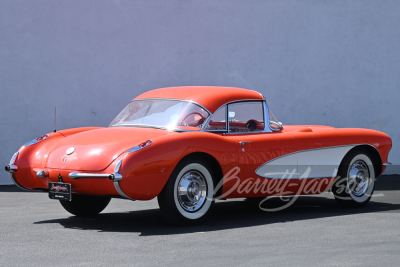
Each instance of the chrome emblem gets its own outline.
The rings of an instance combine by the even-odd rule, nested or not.
[[[64,158],[63,160],[64,162],[67,161],[67,158]]]
[[[67,148],[66,155],[70,155],[71,154],[75,151],[75,147],[70,147],[68,150]]]

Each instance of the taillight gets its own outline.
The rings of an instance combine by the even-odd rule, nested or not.
[[[143,148],[151,144],[152,144],[152,140],[148,140],[138,145],[139,148]]]
[[[46,135],[41,136],[23,145],[26,147],[27,146],[33,145],[46,139],[50,137],[47,133]]]
[[[153,142],[152,140],[148,140],[144,142],[143,142],[127,151],[127,154],[134,152],[135,152],[148,146],[152,144]]]
[[[40,137],[36,138],[36,141],[40,142],[41,141],[48,138],[50,136],[47,134],[45,135],[44,135]]]

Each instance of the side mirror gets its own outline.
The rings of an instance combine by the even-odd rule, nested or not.
[[[283,126],[281,122],[277,122],[273,121],[270,120],[270,128],[274,131],[279,131],[283,129]],[[271,125],[275,126],[276,127],[271,127]]]

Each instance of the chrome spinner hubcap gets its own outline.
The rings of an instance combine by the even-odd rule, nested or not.
[[[348,182],[349,192],[355,196],[362,196],[367,191],[369,183],[369,170],[367,165],[364,161],[360,160],[357,160],[350,166],[348,174]]]
[[[177,189],[177,193],[178,201],[182,208],[190,212],[194,212],[200,209],[203,205],[206,199],[207,195],[207,185],[206,181],[204,177],[199,171],[192,170],[185,173],[180,179]]]

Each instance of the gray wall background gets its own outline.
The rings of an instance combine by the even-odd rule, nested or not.
[[[381,130],[392,137],[394,145],[389,158],[395,165],[400,165],[399,107],[400,103],[400,2],[396,0],[284,0],[169,0],[62,1],[0,0],[0,163],[6,165],[13,154],[23,143],[53,130],[54,101],[57,101],[58,129],[87,126],[106,126],[130,100],[142,92],[161,87],[188,85],[215,85],[241,87],[257,90],[266,96],[277,118],[285,124],[319,124],[340,127],[357,127]],[[11,184],[8,173],[1,171],[0,184]],[[399,167],[391,167],[386,173],[400,173]]]

